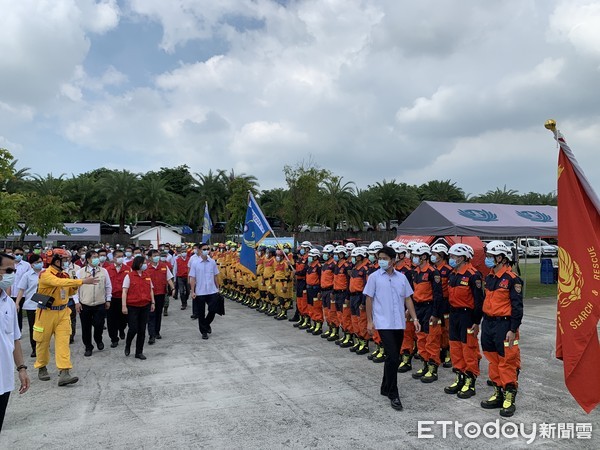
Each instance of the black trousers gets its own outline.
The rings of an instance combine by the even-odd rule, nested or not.
[[[92,344],[92,327],[93,329],[93,334],[94,342],[98,345],[102,343],[102,338],[106,314],[105,304],[102,304],[94,306],[90,306],[82,304],[80,315],[82,338],[86,350],[90,350],[94,348]]]
[[[111,300],[110,308],[107,312],[107,327],[109,336],[112,342],[119,342],[119,333],[124,332],[127,327],[128,320],[127,316],[122,313],[122,299],[113,297]]]
[[[74,304],[68,306],[71,311],[70,315],[71,327],[71,339],[73,339],[76,333],[76,330],[77,316],[75,304],[73,303]]]
[[[19,306],[20,310],[17,316],[19,316],[17,318],[18,322],[19,330],[22,331],[23,321],[22,309],[25,299],[24,297],[23,297],[20,302]],[[11,297],[15,303],[16,305],[16,297]]]
[[[209,328],[210,330],[210,325],[213,321],[215,317],[215,311],[217,304],[217,294],[212,294],[210,295],[198,295],[194,300],[198,317],[199,330],[201,334],[208,334]],[[208,313],[206,313],[206,307],[208,304]]]
[[[190,286],[188,282],[188,277],[177,277],[176,285],[181,301],[182,306],[186,306],[190,295]]]
[[[26,310],[27,317],[28,321],[29,331],[29,337],[32,350],[33,351],[37,350],[36,349],[36,343],[33,339],[33,328],[35,321],[36,310]]]
[[[128,322],[128,331],[126,339],[126,345],[130,346],[134,338],[137,334],[136,343],[136,348],[135,355],[143,353],[143,350],[145,338],[145,332],[148,320],[150,309],[150,303],[146,306],[141,307],[131,306],[127,306],[128,312],[127,316]]]
[[[10,391],[0,395],[0,432],[1,432],[6,410],[7,407],[10,394]]]
[[[399,397],[397,378],[398,372],[397,372],[400,362],[399,354],[404,334],[404,329],[389,329],[387,330],[378,330],[387,358],[384,364],[384,370],[381,388],[381,395],[387,395],[391,400]]]
[[[155,308],[154,312],[149,312],[148,327],[148,333],[150,337],[160,334],[161,327],[164,307],[165,303],[166,294],[154,294],[155,304]]]

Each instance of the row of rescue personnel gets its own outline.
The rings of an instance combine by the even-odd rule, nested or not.
[[[481,347],[489,365],[489,383],[494,389],[492,396],[480,404],[485,409],[499,408],[502,416],[509,417],[514,414],[520,367],[519,330],[523,313],[522,281],[511,269],[512,252],[502,241],[491,241],[485,248],[485,264],[490,270],[484,282],[482,274],[471,264],[475,252],[467,244],[456,244],[450,247],[440,243],[430,246],[424,243],[391,241],[386,244],[396,251],[395,269],[405,275],[414,291],[413,299],[421,331],[416,333],[412,320],[408,318],[401,350],[401,360],[398,371],[402,373],[412,372],[413,359],[420,359],[423,365],[411,375],[424,383],[432,383],[438,380],[438,366],[451,367],[457,376],[452,384],[444,388],[444,392],[465,399],[475,395],[481,355],[478,337],[481,328]],[[296,300],[296,314],[291,320],[297,328],[332,342],[359,355],[368,354],[369,359],[377,363],[385,361],[386,356],[377,331],[371,335],[367,329],[364,289],[368,276],[379,269],[377,255],[384,245],[376,240],[367,247],[357,247],[350,243],[344,245],[325,245],[321,252],[306,240],[293,255],[290,244],[284,244],[276,248],[259,246],[256,253],[256,275],[244,269],[240,263],[237,244],[233,242],[221,243],[213,254],[220,270],[222,293],[230,298],[279,320],[289,319],[287,314]],[[372,352],[368,346],[371,340],[376,344]]]

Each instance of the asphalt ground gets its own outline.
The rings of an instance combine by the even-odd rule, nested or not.
[[[163,321],[162,339],[153,346],[145,346],[146,362],[124,356],[122,343],[114,350],[105,339],[106,349],[85,359],[79,331],[72,349],[73,373],[81,378],[76,385],[58,388],[54,362],[49,365],[52,381],[38,381],[32,358],[26,357],[32,382],[31,390],[23,396],[12,393],[0,441],[1,449],[37,449],[240,448],[482,448],[534,447],[599,449],[600,445],[600,410],[587,416],[564,387],[561,362],[554,358],[555,320],[555,299],[527,300],[521,333],[522,365],[516,415],[510,419],[500,418],[497,410],[483,410],[478,403],[491,395],[492,388],[486,386],[487,362],[482,360],[482,375],[477,384],[477,395],[466,401],[446,394],[442,390],[454,380],[450,369],[439,369],[440,381],[427,385],[412,379],[410,373],[398,375],[404,411],[396,412],[378,392],[384,364],[376,364],[324,340],[293,328],[290,322],[278,321],[226,299],[226,316],[216,318],[210,340],[201,340],[196,321],[190,319],[190,308],[182,312],[177,301],[171,301],[170,316]],[[442,438],[442,425],[432,425],[432,439],[419,438],[418,421],[456,421],[463,424],[475,422],[481,425],[498,420],[499,426],[509,423],[523,424],[527,433],[538,426],[538,436],[529,446],[523,437],[476,438],[456,437],[453,424],[446,438]],[[544,439],[539,436],[539,426],[543,424],[593,423],[592,439]],[[25,331],[22,345],[27,355],[31,352]]]

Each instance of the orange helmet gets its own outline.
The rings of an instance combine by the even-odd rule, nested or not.
[[[47,255],[48,256],[54,257],[55,256],[59,256],[61,259],[66,258],[71,258],[71,256],[70,252],[65,249],[61,248],[55,248],[51,250],[48,250]]]

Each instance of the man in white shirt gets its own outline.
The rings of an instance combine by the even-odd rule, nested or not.
[[[31,267],[29,263],[25,259],[24,252],[23,248],[19,247],[15,247],[13,250],[15,269],[16,269],[14,282],[10,290],[10,295],[15,302],[18,294],[18,287],[21,280],[24,275],[29,271]],[[22,330],[22,314],[18,314],[18,321],[19,329]],[[20,307],[24,306],[21,303]]]
[[[112,292],[112,284],[108,273],[106,269],[100,267],[100,260],[97,252],[93,251],[89,251],[85,254],[87,265],[76,272],[76,278],[82,279],[93,277],[98,280],[98,284],[94,285],[83,285],[79,287],[77,295],[74,298],[75,303],[81,303],[81,309],[80,313],[82,338],[85,348],[84,356],[88,357],[92,355],[93,348],[92,341],[92,327],[93,331],[94,340],[99,351],[104,350],[103,334],[106,312],[110,307]]]
[[[10,393],[15,388],[13,371],[16,365],[21,385],[19,391],[21,395],[28,390],[30,382],[24,362],[20,343],[21,333],[18,324],[15,302],[5,292],[14,284],[15,272],[15,262],[13,257],[6,254],[0,253],[0,433],[2,427]]]
[[[200,253],[197,261],[191,265],[189,275],[191,295],[194,303],[194,311],[198,318],[199,329],[203,339],[208,339],[208,334],[212,333],[211,324],[215,316],[218,299],[219,285],[217,276],[219,272],[215,261],[209,257],[209,248],[207,244],[203,244],[200,248]],[[208,305],[208,313],[206,316],[206,305]]]
[[[396,255],[395,249],[385,246],[377,254],[380,269],[374,272],[369,276],[363,292],[366,297],[367,329],[371,335],[377,329],[387,356],[384,366],[384,371],[380,393],[390,399],[392,408],[399,410],[403,409],[399,396],[397,381],[397,372],[400,361],[399,355],[406,323],[405,316],[406,308],[414,321],[416,332],[420,330],[412,298],[413,291],[405,275],[393,268]]]
[[[43,268],[43,261],[39,255],[33,254],[30,260],[31,268],[21,279],[18,286],[19,290],[17,296],[17,313],[20,313],[20,309],[19,305],[22,304],[22,310],[26,311],[28,321],[30,342],[32,350],[31,357],[36,357],[36,343],[33,339],[33,328],[35,321],[35,316],[37,308],[37,303],[32,300],[33,295],[36,293],[39,280],[39,275]]]

